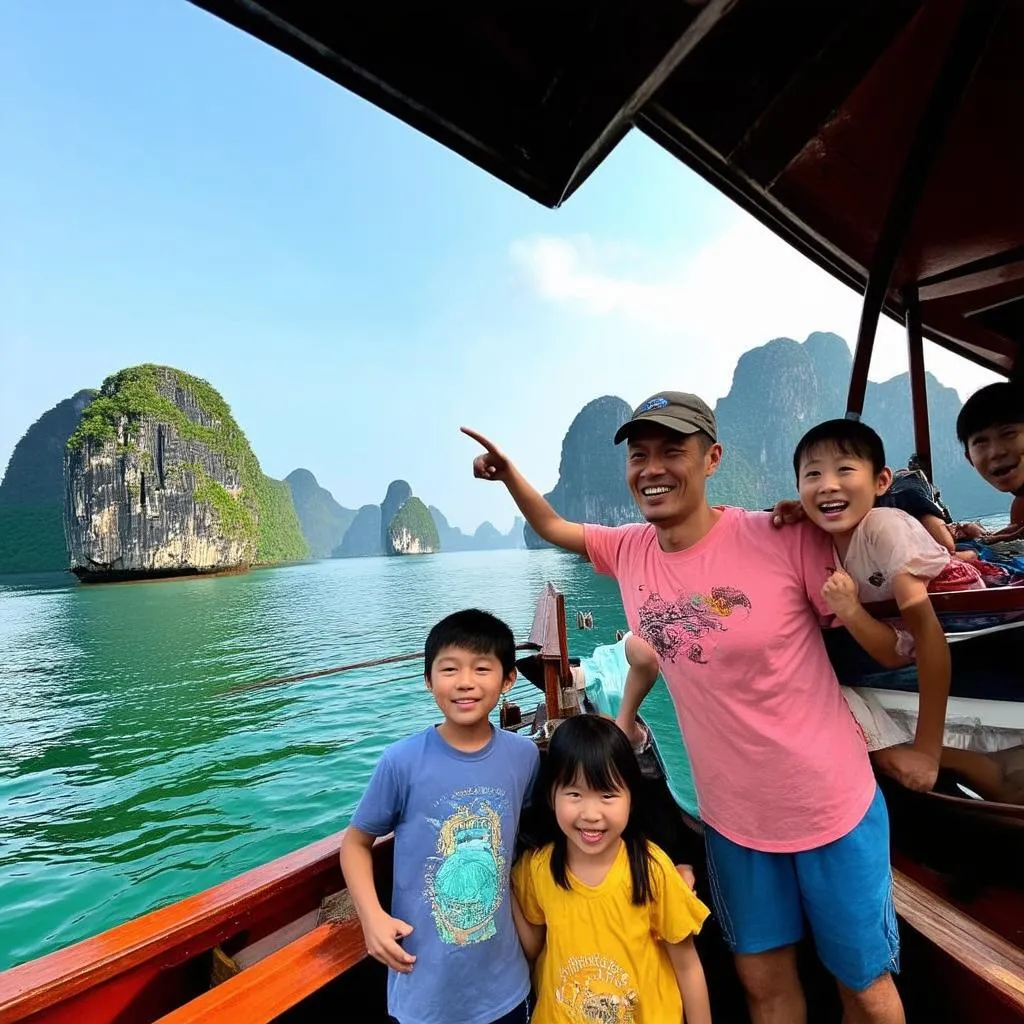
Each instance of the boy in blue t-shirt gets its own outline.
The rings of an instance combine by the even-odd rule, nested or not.
[[[521,810],[537,773],[540,758],[535,744],[527,738],[492,727],[488,716],[516,678],[514,637],[506,623],[475,608],[454,613],[433,626],[425,645],[425,680],[445,720],[386,748],[341,843],[341,867],[360,919],[369,953],[388,967],[388,1011],[399,1024],[525,1024],[528,1018],[529,970],[512,921],[509,878]],[[371,854],[374,838],[395,832],[392,913],[383,910],[374,885]]]

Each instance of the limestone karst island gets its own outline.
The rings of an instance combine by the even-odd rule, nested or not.
[[[247,570],[251,565],[303,559],[309,554],[287,484],[265,477],[247,440],[220,394],[205,381],[173,368],[145,365],[120,371],[105,380],[97,397],[84,409],[80,423],[67,442],[65,456],[65,523],[71,570],[84,582],[107,581]]]

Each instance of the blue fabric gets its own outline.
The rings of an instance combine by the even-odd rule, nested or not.
[[[528,1000],[525,1000],[512,1010],[505,1014],[499,1019],[492,1022],[492,1024],[529,1024],[529,1005]],[[391,1024],[403,1024],[396,1018],[390,1017]]]
[[[384,753],[350,824],[375,837],[395,831],[392,915],[414,928],[401,945],[418,959],[410,973],[388,972],[388,1012],[404,1024],[490,1024],[518,1006],[529,995],[529,971],[512,922],[509,892],[509,877],[521,810],[537,773],[540,755],[533,741],[513,733],[494,729],[489,745],[472,754],[454,750],[432,727],[390,746]]]
[[[902,476],[895,477],[888,491],[876,498],[875,507],[891,507],[899,509],[919,520],[926,515],[933,515],[945,521],[943,510],[934,502],[932,488],[925,479],[913,472]]]
[[[654,744],[665,771],[668,788],[675,802],[694,819],[700,818],[690,761],[667,686],[660,675],[654,687],[644,702],[640,712],[651,731]],[[616,717],[620,708],[629,665],[625,653],[626,633],[622,640],[612,644],[598,646],[590,657],[581,657],[580,663],[585,675],[587,697],[600,713]]]
[[[806,918],[821,962],[844,986],[860,992],[885,973],[899,970],[899,939],[892,893],[888,817],[883,795],[879,789],[862,821],[847,835],[820,848],[793,854],[767,853],[739,846],[705,825],[710,883],[716,916],[728,945],[735,953],[754,954],[793,944],[802,937]]]
[[[1007,542],[990,546],[977,540],[957,542],[957,549],[962,550],[971,550],[977,553],[981,560],[1005,568],[1011,575],[1011,582],[1019,582],[1013,578],[1024,573],[1024,553],[1020,553],[1020,543]]]

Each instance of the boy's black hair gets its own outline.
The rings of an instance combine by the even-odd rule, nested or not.
[[[646,817],[645,790],[640,768],[628,739],[614,722],[601,716],[582,714],[563,720],[554,731],[535,785],[531,802],[539,820],[536,834],[529,837],[528,845],[535,848],[552,842],[551,871],[555,883],[566,890],[570,888],[567,872],[567,838],[558,826],[553,807],[554,790],[583,780],[588,787],[606,792],[623,789],[629,793],[631,804],[628,822],[622,836],[629,859],[633,905],[647,904],[652,897],[651,868],[652,857],[643,826]]]
[[[801,461],[814,449],[823,445],[829,445],[841,454],[869,461],[876,476],[882,472],[886,465],[883,441],[875,430],[859,421],[842,418],[826,421],[811,428],[798,443],[793,456],[794,473],[799,482]]]
[[[957,437],[967,453],[970,437],[988,429],[1024,421],[1024,385],[1007,382],[997,382],[982,388],[970,396],[961,409],[956,422]]]
[[[433,626],[426,640],[424,654],[424,675],[429,676],[433,663],[443,648],[453,647],[479,654],[494,656],[500,661],[504,677],[508,677],[515,668],[515,641],[513,633],[507,624],[492,614],[478,609],[467,609],[450,614]]]

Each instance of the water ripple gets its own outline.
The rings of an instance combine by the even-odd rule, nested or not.
[[[623,624],[615,587],[573,556],[546,552],[459,553],[430,558],[330,561],[223,578],[98,587],[73,585],[62,575],[0,580],[0,847],[0,969],[34,957],[223,880],[344,827],[384,745],[437,719],[436,708],[424,688],[419,663],[411,662],[260,688],[251,685],[279,677],[421,649],[429,627],[444,613],[475,604],[505,617],[520,638],[529,632],[536,594],[548,578],[568,592],[571,619],[577,607],[594,610],[599,630],[570,636],[586,652]],[[525,707],[535,706],[539,694],[526,682],[512,691]]]

